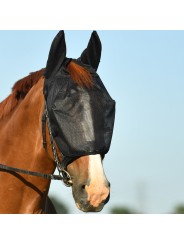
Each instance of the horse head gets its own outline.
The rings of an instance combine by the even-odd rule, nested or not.
[[[45,74],[44,90],[44,94],[50,120],[52,134],[60,151],[64,157],[69,157],[70,161],[66,164],[65,168],[71,177],[73,183],[72,188],[73,196],[75,200],[77,207],[84,212],[95,211],[100,211],[110,198],[110,184],[105,175],[103,168],[102,159],[109,149],[112,135],[115,109],[114,111],[115,102],[111,99],[102,82],[96,72],[100,61],[101,53],[101,43],[98,34],[94,31],[92,34],[87,47],[78,59],[66,58],[66,47],[64,31],[60,31],[54,39],[52,43],[48,58]]]

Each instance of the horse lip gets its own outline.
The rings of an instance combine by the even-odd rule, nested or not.
[[[104,203],[102,203],[97,207],[93,207],[93,206],[89,204],[85,205],[80,205],[80,204],[76,202],[76,204],[77,208],[83,212],[99,212],[103,209],[104,205]]]

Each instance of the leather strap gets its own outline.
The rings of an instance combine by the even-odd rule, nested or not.
[[[0,164],[0,171],[2,170],[10,172],[14,172],[30,175],[38,177],[40,177],[50,180],[63,180],[63,177],[59,175],[50,174],[46,174],[38,172],[30,171],[18,168],[12,167],[2,164]]]

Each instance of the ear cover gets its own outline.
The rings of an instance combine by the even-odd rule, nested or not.
[[[87,47],[83,52],[81,55],[80,60],[81,58],[82,63],[92,66],[95,70],[96,71],[98,67],[100,61],[101,55],[102,46],[101,43],[100,39],[96,31],[93,31]]]
[[[51,45],[51,46],[47,62],[45,74],[45,77],[48,78],[54,75],[58,71],[62,64],[66,56],[66,47],[64,31],[60,31],[56,36],[53,41]]]

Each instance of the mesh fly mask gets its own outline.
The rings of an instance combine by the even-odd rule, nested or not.
[[[96,72],[101,56],[101,43],[96,31],[93,32],[87,47],[78,59],[72,59],[66,58],[66,48],[64,32],[60,31],[54,39],[50,50],[46,68],[44,86],[44,96],[50,122],[51,130],[54,139],[60,151],[66,160],[66,165],[73,161],[72,159],[82,156],[94,154],[100,154],[103,156],[107,153],[110,147],[113,131],[115,112],[115,101],[110,96],[100,78]],[[89,71],[93,81],[93,86],[89,88],[77,84],[72,78],[70,74],[67,70],[67,66],[71,60]]]

